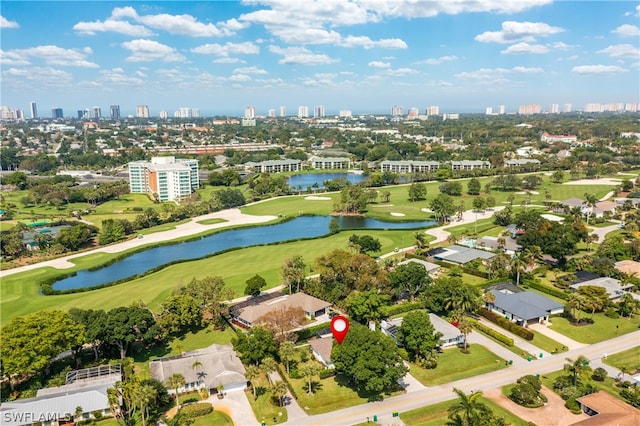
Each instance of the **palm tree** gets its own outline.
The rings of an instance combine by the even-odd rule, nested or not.
[[[630,374],[632,370],[631,369],[628,365],[621,365],[619,369],[620,371],[620,380],[623,381],[625,376],[625,374]]]
[[[259,368],[254,365],[250,365],[246,367],[245,372],[245,376],[248,381],[251,382],[251,386],[253,391],[254,399],[254,401],[257,397],[256,390],[255,378],[256,379],[260,376],[261,372]]]
[[[527,265],[527,261],[525,259],[523,255],[517,255],[512,259],[511,266],[511,271],[516,273],[516,285],[519,285],[520,281],[520,276],[521,272],[525,269]]]
[[[149,384],[144,385],[139,385],[134,388],[131,396],[133,405],[140,409],[141,416],[142,426],[146,426],[146,422],[148,418],[149,412],[149,405],[156,399],[157,393],[155,388]]]
[[[580,311],[585,309],[588,305],[588,301],[585,296],[579,293],[574,292],[569,295],[567,299],[567,305],[570,309],[572,314],[576,320],[576,324],[580,322]]]
[[[494,293],[490,291],[486,291],[483,295],[482,297],[484,302],[489,306],[493,304],[495,302],[496,298],[495,294]]]
[[[588,234],[586,238],[587,248],[587,250],[591,250],[592,243],[597,242],[599,239],[598,235],[594,233],[590,234]]]
[[[588,359],[581,354],[577,359],[573,360],[574,359],[566,358],[569,363],[564,365],[563,369],[573,375],[573,382],[574,386],[577,386],[579,376],[583,374],[591,371]]]
[[[272,394],[277,398],[278,398],[279,404],[281,406],[283,406],[283,398],[287,393],[288,390],[286,384],[282,381],[277,381],[272,385],[271,390]]]
[[[454,423],[446,423],[451,424],[467,426],[473,426],[482,424],[493,414],[487,405],[479,401],[483,391],[473,392],[469,395],[458,389],[454,388],[454,392],[458,395],[458,400],[448,409],[449,415],[449,420]]]
[[[301,365],[300,372],[302,376],[308,379],[308,394],[310,395],[313,393],[312,388],[312,378],[318,374],[322,369],[320,365],[313,361]]]
[[[458,328],[461,334],[463,334],[464,338],[464,350],[466,353],[467,349],[467,337],[473,330],[472,324],[468,317],[464,316],[459,320],[458,324]]]
[[[290,370],[290,359],[295,353],[295,348],[294,343],[289,341],[284,341],[280,346],[279,355],[281,359],[285,361],[287,374],[289,374]]]
[[[277,364],[275,360],[271,357],[267,357],[262,360],[260,367],[262,371],[267,377],[271,384],[271,380],[269,376],[270,372],[275,372],[277,369]]]
[[[593,194],[587,193],[584,194],[586,200],[585,203],[589,209],[587,215],[587,226],[589,223],[589,219],[592,213],[595,206],[598,201],[597,197]]]
[[[414,233],[415,240],[415,244],[416,248],[421,249],[426,249],[429,247],[429,243],[426,239],[426,234],[423,232],[419,231]]]
[[[184,386],[186,382],[184,376],[179,373],[174,373],[168,378],[166,382],[166,386],[170,388],[175,390],[176,398],[176,405],[179,411],[180,408],[178,389]]]

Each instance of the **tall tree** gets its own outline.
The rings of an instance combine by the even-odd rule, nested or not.
[[[470,195],[479,195],[481,187],[481,185],[480,181],[476,178],[471,178],[468,183],[467,186],[467,193]]]
[[[454,204],[453,199],[449,195],[445,194],[440,194],[431,201],[430,205],[431,209],[434,213],[437,221],[442,223],[446,222],[449,217],[454,214],[456,210]]]
[[[171,389],[175,390],[176,405],[179,411],[180,408],[179,397],[178,390],[185,385],[186,381],[184,376],[179,373],[175,373],[168,377],[165,384]]]
[[[298,328],[304,324],[306,317],[302,308],[291,306],[287,308],[282,307],[271,310],[256,320],[256,324],[260,324],[272,333],[277,342],[295,341],[297,337],[293,330]]]
[[[458,327],[459,331],[463,334],[464,338],[464,349],[466,352],[468,345],[467,337],[473,330],[472,323],[468,317],[463,315],[458,322]]]
[[[264,328],[260,327],[253,327],[247,332],[240,335],[232,340],[235,351],[240,353],[240,357],[245,365],[252,364],[257,365],[266,357],[274,357],[277,353],[277,345],[272,333]]]
[[[289,294],[293,294],[294,285],[296,289],[296,293],[300,291],[301,284],[303,284],[305,277],[305,270],[306,266],[303,257],[300,255],[294,255],[293,257],[287,258],[282,266],[281,273],[281,277],[283,281],[289,288]]]
[[[301,375],[308,380],[308,393],[309,395],[313,394],[312,381],[313,377],[320,373],[322,368],[316,361],[311,361],[301,365],[299,369]]]
[[[163,301],[159,308],[159,312],[155,316],[158,326],[169,334],[175,334],[190,328],[195,327],[200,325],[202,321],[202,311],[198,302],[195,298],[189,295],[172,295]]]
[[[245,282],[246,286],[243,294],[254,297],[260,295],[262,288],[266,286],[266,280],[261,276],[256,274]]]
[[[272,394],[278,399],[279,405],[279,406],[283,406],[283,399],[286,395],[288,391],[288,389],[284,381],[276,381],[276,382],[272,384],[271,389]]]
[[[136,341],[148,342],[155,340],[160,334],[160,330],[156,325],[152,313],[147,309],[140,306],[133,305],[129,307],[120,307],[112,309],[103,317],[101,326],[104,332],[104,342],[115,347],[119,350],[120,358],[124,359],[131,344]]]
[[[417,296],[432,283],[432,279],[427,273],[426,268],[421,264],[417,262],[408,262],[408,263],[397,266],[395,270],[389,273],[389,280],[391,285],[398,293],[407,292],[409,297],[413,298]]]
[[[178,288],[174,294],[182,294],[191,296],[196,299],[199,305],[203,307],[203,312],[215,320],[219,319],[222,314],[226,311],[227,307],[225,303],[233,298],[233,292],[230,288],[226,287],[224,280],[218,276],[208,276],[201,279],[194,278],[186,285]]]
[[[255,380],[260,376],[261,372],[258,366],[252,365],[250,365],[246,367],[245,372],[245,376],[248,381],[251,382],[252,392],[253,390],[254,401],[257,397],[256,390],[256,385]]]
[[[455,388],[453,390],[458,396],[458,400],[448,409],[450,421],[458,420],[462,422],[454,424],[459,424],[463,426],[468,426],[485,425],[487,420],[494,415],[488,406],[480,401],[479,398],[483,395],[482,391],[474,392],[469,395],[465,394],[462,390]]]
[[[573,385],[576,386],[578,385],[578,381],[580,376],[587,373],[591,371],[588,360],[585,356],[581,355],[578,358],[574,359],[567,358],[568,363],[564,365],[563,369],[567,372],[571,373],[573,378]]]
[[[406,314],[401,325],[396,332],[396,337],[399,344],[403,347],[411,354],[413,359],[419,362],[423,358],[430,354],[439,347],[439,341],[442,336],[440,332],[436,332],[430,320],[429,314],[424,311],[413,311]]]
[[[285,362],[287,374],[289,374],[290,370],[290,361],[292,357],[296,351],[294,343],[290,341],[285,341],[280,344],[279,352],[278,353],[281,360]]]
[[[427,186],[423,183],[417,183],[415,182],[410,185],[408,189],[408,193],[409,201],[413,202],[425,199],[427,194]]]

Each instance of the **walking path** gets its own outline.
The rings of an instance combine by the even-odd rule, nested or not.
[[[533,344],[526,340],[483,318],[478,321],[488,327],[514,340],[514,345],[523,350],[536,356],[538,358],[541,353],[545,357],[551,356],[552,354],[537,347]]]
[[[440,242],[446,241],[451,232],[445,231],[445,229],[467,224],[473,223],[478,219],[485,219],[491,217],[494,212],[503,210],[506,206],[497,206],[490,210],[486,210],[483,212],[476,212],[473,210],[468,210],[463,213],[461,220],[456,221],[452,221],[448,224],[439,227],[428,229],[424,232],[428,235],[434,236],[436,239],[429,244],[441,243]]]
[[[569,350],[581,348],[588,345],[576,341],[564,335],[553,330],[546,324],[533,324],[528,327],[560,343],[569,348]]]
[[[611,222],[616,222],[616,224],[611,226],[603,227],[596,227],[588,226],[592,234],[596,234],[598,237],[598,244],[602,243],[605,239],[606,234],[620,229],[621,225],[621,222],[616,220],[611,220]]]

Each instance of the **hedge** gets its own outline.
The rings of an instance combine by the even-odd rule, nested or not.
[[[209,414],[213,411],[213,406],[208,403],[195,403],[197,404],[187,405],[182,407],[179,412],[187,418],[194,418],[202,416]]]
[[[514,347],[514,342],[511,338],[506,336],[499,332],[483,324],[476,321],[471,322],[475,328],[479,331],[508,346],[509,347]]]
[[[298,336],[298,342],[303,340],[307,340],[315,336],[316,332],[323,329],[330,327],[330,323],[324,323],[300,330],[297,330],[296,333]]]
[[[550,295],[564,300],[568,299],[568,294],[561,290],[552,287],[546,286],[536,281],[530,280],[523,280],[523,284],[531,288]]]
[[[535,335],[530,331],[519,325],[510,321],[499,315],[484,308],[481,308],[478,312],[479,314],[488,320],[500,326],[508,331],[529,341],[532,341]]]
[[[282,369],[280,364],[277,364],[277,369],[279,374],[287,386],[287,387],[294,399],[298,400],[298,396],[296,392],[294,387],[289,380],[289,379],[285,373]]]

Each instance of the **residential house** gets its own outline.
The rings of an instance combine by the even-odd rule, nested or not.
[[[493,258],[496,254],[491,252],[463,246],[459,245],[452,245],[448,247],[438,248],[429,251],[429,255],[433,257],[437,260],[445,261],[462,265],[464,265],[477,259],[485,260]]]
[[[327,314],[327,310],[332,304],[304,293],[296,293],[289,295],[275,294],[276,297],[272,297],[267,300],[255,303],[250,299],[245,302],[233,306],[230,310],[230,315],[234,323],[250,328],[263,316],[277,309],[300,308],[308,318],[313,319]]]
[[[616,300],[626,293],[630,293],[635,298],[640,300],[640,296],[630,292],[630,290],[634,288],[634,284],[623,284],[617,279],[610,277],[598,277],[588,280],[575,282],[569,286],[571,289],[576,290],[584,286],[592,286],[604,288],[608,295],[610,300]]]
[[[619,261],[614,264],[617,270],[624,273],[635,277],[640,279],[640,262],[635,261],[631,260],[622,260],[624,261]]]
[[[335,367],[331,360],[331,353],[333,346],[333,336],[328,336],[317,339],[311,340],[310,339],[309,344],[311,348],[312,353],[316,359],[326,367],[326,368],[331,369],[335,368]]]
[[[185,379],[185,385],[178,389],[178,393],[186,392],[195,390],[206,389],[212,394],[218,392],[218,386],[222,385],[225,392],[244,390],[247,385],[247,380],[244,375],[246,370],[230,344],[226,345],[213,344],[207,348],[199,349],[176,356],[153,360],[149,364],[151,376],[166,385],[168,378],[175,374],[181,374]],[[169,394],[175,394],[175,389],[167,388]]]
[[[517,286],[510,285],[497,285],[487,289],[496,296],[494,303],[485,303],[485,307],[490,310],[504,316],[509,320],[523,326],[533,323],[543,323],[548,321],[550,315],[562,313],[564,309],[564,305],[560,303],[532,291],[521,291]]]
[[[583,413],[588,414],[589,418],[572,424],[574,426],[609,426],[640,425],[640,410],[603,391],[599,391],[576,399]]]
[[[439,342],[440,346],[443,348],[454,346],[464,343],[464,335],[460,332],[458,328],[434,314],[429,312],[429,317],[435,331],[442,335]],[[403,318],[398,318],[388,321],[382,319],[380,327],[382,332],[397,341],[396,336],[397,329],[401,326]]]
[[[65,385],[37,390],[36,397],[3,402],[0,408],[0,424],[7,426],[14,426],[40,424],[48,426],[68,422],[72,419],[76,423],[82,420],[90,420],[94,418],[97,411],[104,416],[111,415],[111,406],[108,395],[108,389],[113,387],[122,379],[121,364],[114,364],[67,372]],[[83,412],[76,417],[76,410],[80,406]]]
[[[485,236],[476,240],[475,246],[482,249],[501,250],[506,254],[513,256],[522,249],[522,246],[518,244],[514,238],[510,237],[503,237],[504,243],[502,243],[498,237],[489,236]]]
[[[435,264],[421,259],[412,258],[404,260],[398,263],[398,266],[407,264],[412,263],[416,263],[424,267],[427,275],[434,277],[438,275],[440,269],[440,265]]]
[[[577,141],[577,136],[573,135],[554,135],[547,133],[549,132],[544,132],[541,136],[541,138],[540,138],[542,142],[557,142],[572,143]]]

